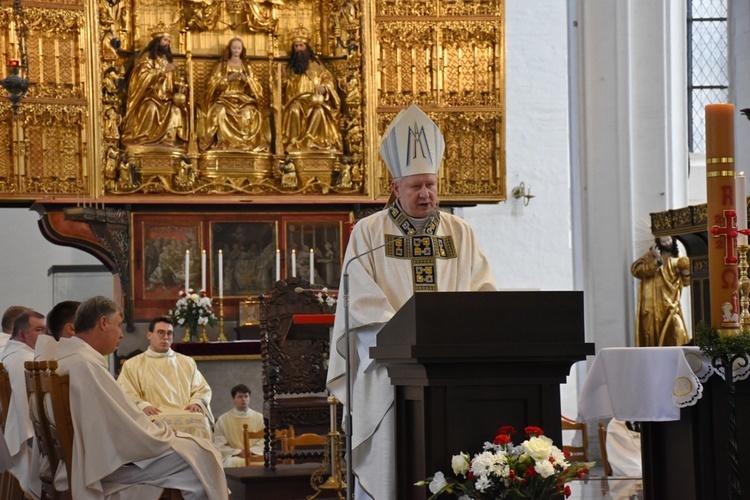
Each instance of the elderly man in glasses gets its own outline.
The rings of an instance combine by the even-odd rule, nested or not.
[[[211,435],[210,431],[213,419],[210,407],[212,391],[191,357],[174,352],[171,348],[174,336],[174,327],[171,318],[163,316],[151,320],[147,337],[150,345],[145,352],[126,361],[118,378],[118,383],[140,410],[147,415],[165,420],[177,429],[210,439]]]

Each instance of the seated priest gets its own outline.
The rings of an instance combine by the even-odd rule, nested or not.
[[[497,289],[489,264],[468,224],[457,216],[438,211],[438,171],[444,150],[444,139],[436,124],[417,106],[413,105],[398,114],[386,130],[381,141],[380,152],[394,179],[391,184],[393,205],[357,222],[351,234],[344,261],[350,263],[349,272],[351,351],[346,350],[345,308],[338,308],[333,331],[328,379],[328,388],[352,414],[352,467],[356,478],[354,498],[396,499],[396,439],[394,403],[395,394],[385,367],[370,359],[369,348],[375,345],[376,334],[415,293],[439,291],[493,291]],[[346,358],[351,355],[352,401],[347,401]]]
[[[55,359],[54,353],[58,341],[62,338],[71,338],[74,334],[74,322],[76,311],[81,302],[75,301],[62,301],[55,305],[47,315],[46,321],[47,325],[47,334],[39,337],[34,350],[34,361],[41,361]]]
[[[24,492],[34,498],[39,498],[41,494],[41,482],[39,478],[40,464],[40,454],[34,442],[34,431],[29,412],[29,404],[27,396],[24,367],[25,361],[32,361],[37,338],[44,335],[46,328],[44,315],[32,310],[26,310],[15,319],[12,334],[1,355],[0,360],[9,375],[11,387],[11,398],[7,414],[4,436],[12,461],[11,473],[15,476]]]
[[[171,488],[179,490],[184,500],[228,500],[227,481],[221,465],[220,456],[210,441],[171,429],[164,423],[153,419],[137,408],[117,384],[109,372],[106,357],[116,350],[122,337],[123,312],[113,301],[105,297],[97,296],[84,301],[79,307],[75,321],[76,335],[69,339],[61,338],[56,350],[59,375],[69,375],[70,408],[74,432],[72,463],[71,496],[77,500],[103,499],[117,492],[121,498],[159,498],[161,488]],[[143,491],[143,487],[150,487],[151,495],[133,495],[133,490]],[[59,474],[55,485],[61,487]]]
[[[147,335],[149,345],[146,351],[126,361],[118,378],[117,382],[139,409],[149,416],[167,421],[175,429],[210,439],[213,417],[210,408],[212,392],[193,359],[175,352],[171,348],[174,336],[174,327],[171,318],[162,315],[151,321]]]
[[[245,466],[245,461],[243,427],[246,423],[249,432],[256,432],[264,429],[264,423],[262,414],[250,408],[250,401],[251,391],[246,385],[240,384],[230,389],[234,408],[223,414],[217,419],[214,429],[214,443],[222,453],[224,467],[240,467]],[[263,439],[257,439],[249,443],[251,453],[255,455],[262,455],[264,446]]]

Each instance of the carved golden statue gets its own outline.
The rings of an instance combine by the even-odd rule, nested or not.
[[[125,145],[147,145],[182,146],[188,139],[188,123],[186,103],[186,83],[176,81],[176,68],[170,50],[171,37],[168,33],[152,33],[152,40],[143,52],[132,71],[127,94],[126,111],[122,127],[122,140]]]
[[[293,37],[292,53],[287,67],[284,94],[284,105],[282,113],[282,134],[284,147],[287,152],[312,151],[342,152],[342,136],[338,126],[340,100],[335,79],[315,55],[309,45],[308,31],[303,28],[298,28]]]
[[[255,77],[250,66],[245,60],[246,50],[240,38],[233,38],[228,44],[224,57],[213,67],[199,111],[197,128],[200,150],[211,150],[269,151],[271,136],[269,122],[259,109],[259,102],[262,98],[262,87]]]

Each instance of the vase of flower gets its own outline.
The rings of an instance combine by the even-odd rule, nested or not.
[[[467,453],[462,452],[452,457],[451,465],[453,476],[437,472],[434,476],[418,482],[417,486],[427,486],[432,494],[430,500],[445,496],[464,499],[486,499],[505,500],[516,499],[549,500],[571,496],[570,488],[566,483],[586,475],[593,462],[579,463],[569,463],[567,457],[543,432],[540,427],[530,426],[525,428],[526,440],[516,447],[510,438],[516,431],[512,426],[502,426],[492,442],[485,443],[484,450],[472,457]]]
[[[216,319],[212,309],[211,300],[203,290],[198,293],[190,289],[186,292],[180,290],[180,297],[176,303],[174,308],[168,312],[177,326],[181,326],[185,328],[185,335],[182,342],[196,342],[205,338],[207,342],[207,337],[205,329],[207,325],[214,326]]]

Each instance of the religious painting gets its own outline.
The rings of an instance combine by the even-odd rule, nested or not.
[[[277,223],[273,221],[256,221],[252,222],[211,222],[212,282],[214,290],[213,295],[219,296],[219,284],[224,297],[248,297],[266,293],[277,279],[276,256],[278,246],[277,237]],[[216,257],[220,249],[222,253],[221,269],[219,269],[219,261]]]
[[[260,301],[256,299],[239,302],[239,325],[243,325],[247,326],[252,325],[260,325]]]
[[[199,289],[201,285],[201,251],[203,247],[202,236],[202,223],[197,221],[179,221],[166,217],[161,220],[153,220],[143,221],[141,229],[142,239],[141,255],[143,264],[141,268],[142,273],[138,276],[141,286],[142,298],[146,300],[157,300],[164,299],[177,300],[180,290],[187,288]]]
[[[288,276],[297,276],[308,280],[314,288],[321,288],[338,289],[341,275],[341,260],[343,256],[341,221],[320,221],[290,220],[285,222],[285,242],[286,272]]]

